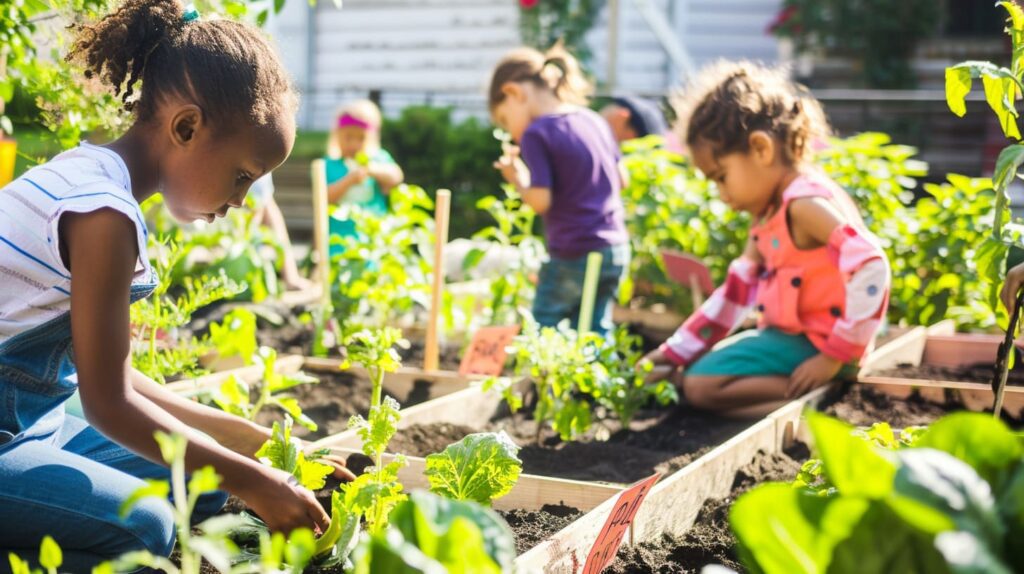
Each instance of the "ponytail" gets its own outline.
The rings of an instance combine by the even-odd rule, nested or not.
[[[520,48],[509,53],[500,61],[492,75],[489,91],[489,106],[492,111],[504,100],[505,95],[502,89],[506,84],[527,82],[551,90],[560,101],[584,106],[593,90],[591,83],[584,76],[577,60],[559,41],[544,54],[532,48]]]

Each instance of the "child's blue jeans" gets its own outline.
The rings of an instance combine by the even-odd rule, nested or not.
[[[573,327],[577,329],[587,261],[587,255],[573,259],[562,259],[552,256],[540,269],[536,294],[533,304],[533,316],[541,326],[554,326],[564,319],[570,319]],[[599,249],[603,256],[595,301],[591,331],[606,337],[612,330],[612,306],[618,295],[620,284],[628,269],[631,255],[630,245],[626,243]]]
[[[112,442],[80,418],[67,414],[55,431],[36,434],[30,429],[16,437],[0,430],[0,572],[5,572],[8,565],[7,553],[12,552],[35,563],[42,537],[50,534],[62,548],[64,561],[60,572],[88,573],[94,565],[129,551],[144,550],[166,556],[170,554],[175,540],[175,527],[170,510],[163,501],[153,498],[141,499],[124,519],[120,517],[120,506],[147,478],[169,480],[169,469],[145,459]],[[199,497],[192,521],[198,522],[216,513],[226,501],[226,493],[218,491]],[[60,409],[51,413],[52,418],[63,414]]]

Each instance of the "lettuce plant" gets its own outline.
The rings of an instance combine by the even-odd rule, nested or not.
[[[391,516],[391,523],[385,531],[364,538],[354,552],[355,574],[386,572],[393,574],[408,574],[442,572],[453,574],[497,574],[511,571],[515,556],[514,539],[508,526],[491,510],[471,502],[451,500],[417,490],[396,507]]]
[[[449,446],[442,452],[427,456],[425,473],[431,485],[430,491],[454,500],[470,500],[489,507],[494,500],[510,492],[518,479],[522,469],[522,461],[517,457],[519,448],[505,432],[496,433],[481,433],[471,434]]]
[[[334,470],[331,466],[318,462],[314,459],[308,459],[301,447],[301,442],[291,436],[293,422],[290,416],[286,415],[283,423],[273,422],[272,435],[255,454],[256,458],[265,464],[292,474],[304,488],[316,490],[324,486],[326,479]]]
[[[729,517],[744,565],[752,572],[907,573],[1008,573],[1024,569],[1024,552],[1017,543],[1024,532],[1024,449],[1020,438],[1000,421],[979,413],[957,413],[944,417],[925,430],[909,434],[913,447],[889,436],[885,429],[876,427],[874,433],[857,433],[851,426],[817,413],[808,413],[808,420],[821,461],[813,486],[802,478],[793,485],[769,482],[750,491],[736,502]]]

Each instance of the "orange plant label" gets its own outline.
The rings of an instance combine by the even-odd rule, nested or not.
[[[649,492],[662,475],[658,473],[637,483],[621,493],[608,519],[605,523],[597,539],[588,556],[583,569],[583,574],[599,574],[613,561],[627,530],[632,523],[640,506]]]
[[[471,343],[462,359],[459,371],[460,375],[478,375],[497,376],[501,374],[507,357],[507,348],[519,331],[519,326],[498,326],[494,327],[483,327],[474,333]]]

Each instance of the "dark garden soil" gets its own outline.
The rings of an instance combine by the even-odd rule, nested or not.
[[[879,372],[875,376],[943,381],[970,382],[988,384],[992,382],[994,374],[994,357],[992,363],[981,363],[957,367],[945,367],[933,365],[922,365],[918,366],[906,365],[901,365],[896,368]],[[1012,385],[1024,385],[1024,368],[1019,365],[1009,372],[1007,382]]]
[[[589,433],[576,442],[564,442],[548,428],[543,429],[540,442],[536,442],[537,424],[524,410],[512,416],[506,414],[495,419],[484,429],[473,429],[463,426],[444,423],[412,426],[399,432],[389,445],[389,450],[413,456],[424,456],[441,451],[448,445],[473,432],[505,430],[522,449],[519,454],[524,464],[523,472],[570,479],[630,483],[649,476],[656,471],[668,474],[686,465],[750,425],[752,421],[733,421],[683,406],[669,410],[648,410],[639,412],[628,429],[623,429],[617,420],[599,417]]]
[[[517,509],[498,512],[511,528],[515,536],[517,553],[522,554],[569,525],[585,513],[575,508],[559,504],[560,505],[544,505],[540,510],[532,511]]]
[[[261,345],[273,347],[281,354],[298,354],[306,356],[312,356],[313,334],[311,326],[301,324],[297,322],[291,323],[276,327],[268,326],[257,331],[257,339]],[[461,346],[453,344],[442,344],[439,353],[439,369],[446,371],[458,371],[461,360]],[[424,341],[410,341],[409,349],[399,349],[399,353],[402,358],[402,364],[407,367],[422,368],[424,363],[425,345]],[[328,350],[328,358],[342,358],[338,346]]]
[[[355,414],[367,415],[369,409],[372,391],[372,385],[368,379],[343,372],[311,372],[310,374],[320,379],[320,383],[300,385],[288,390],[288,394],[296,397],[305,415],[318,424],[318,431],[310,431],[296,424],[293,428],[293,435],[308,440],[314,440],[342,432],[347,429],[348,418]],[[428,398],[427,389],[414,386],[408,397],[395,397],[403,407],[422,402]],[[267,407],[258,414],[256,422],[268,426],[283,419],[283,414],[278,408]]]
[[[869,384],[855,384],[846,386],[827,396],[822,406],[825,413],[857,426],[869,426],[877,422],[888,422],[894,429],[929,424],[946,414],[963,407],[955,403],[939,404],[921,398],[916,392],[906,399],[895,398],[883,392],[871,388]]]
[[[707,500],[702,507],[693,526],[684,535],[677,537],[667,535],[655,542],[649,542],[620,549],[614,562],[605,570],[605,574],[678,573],[699,573],[704,566],[711,564],[722,564],[739,572],[743,571],[738,561],[735,550],[735,540],[729,528],[728,511],[738,497],[760,483],[770,481],[790,481],[796,476],[802,463],[810,456],[805,445],[798,444],[784,453],[768,455],[762,452],[749,464],[736,473],[731,492],[724,498]]]

